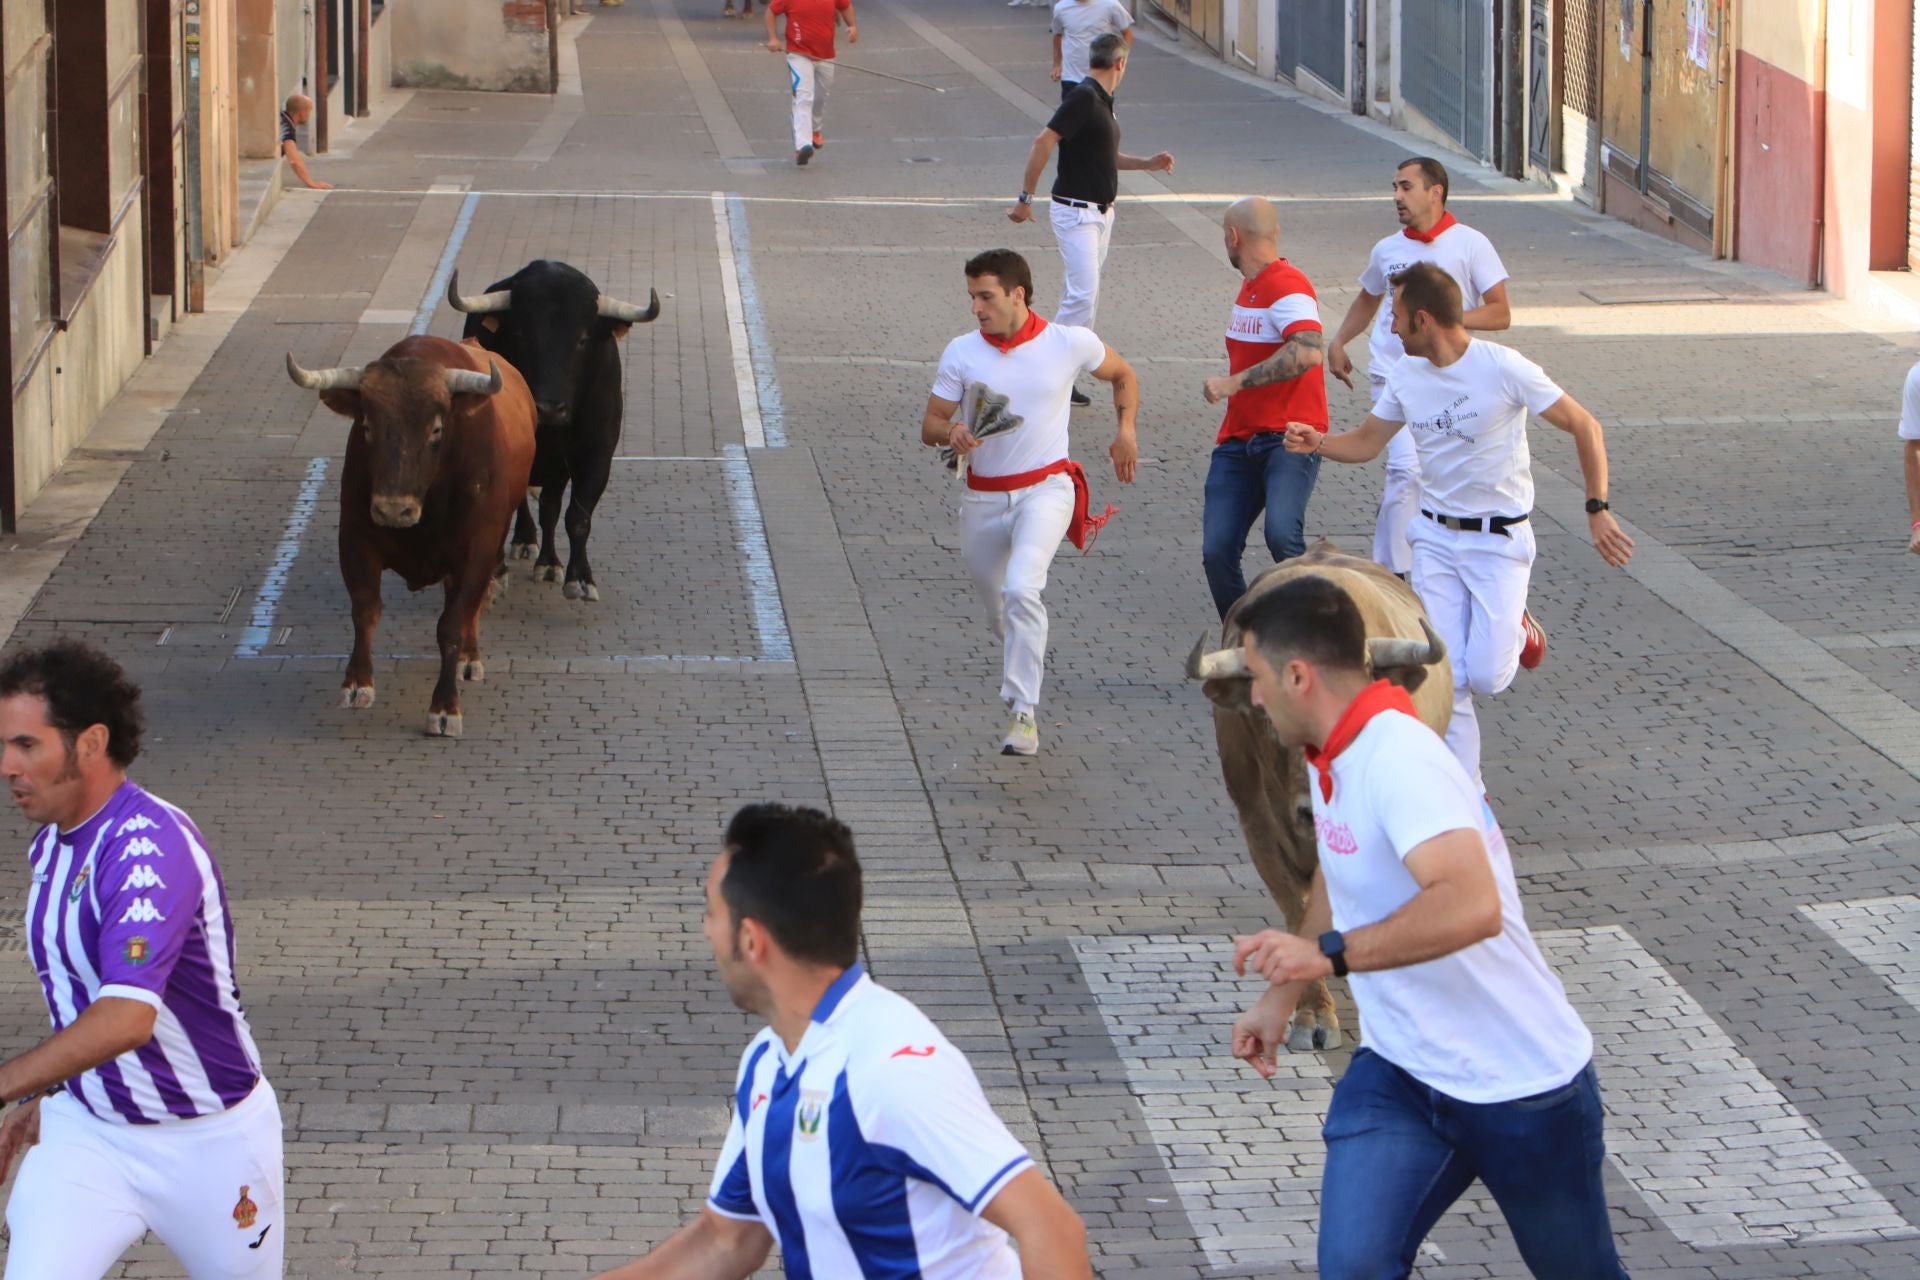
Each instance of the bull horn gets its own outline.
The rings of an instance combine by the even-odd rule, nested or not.
[[[315,370],[308,370],[301,367],[290,352],[286,356],[287,370],[292,381],[302,388],[314,391],[343,390],[358,390],[365,369],[358,367],[334,367]]]
[[[1247,678],[1251,675],[1242,649],[1234,648],[1207,651],[1208,636],[1203,635],[1196,643],[1186,660],[1185,673],[1189,679],[1203,680]]]
[[[644,311],[632,304],[603,293],[598,295],[597,310],[599,316],[627,324],[647,323],[656,319],[661,309],[656,289],[650,289],[650,302]]]
[[[1368,657],[1371,668],[1376,671],[1400,667],[1423,666],[1437,663],[1446,656],[1446,646],[1423,615],[1419,620],[1425,636],[1425,640],[1414,640],[1397,637],[1380,637],[1367,640]]]
[[[458,274],[457,269],[450,273],[447,290],[447,301],[455,310],[469,314],[487,314],[509,311],[511,303],[511,290],[502,290],[467,296],[460,295],[457,289]]]
[[[473,394],[491,396],[501,391],[502,377],[497,361],[490,361],[490,374],[482,374],[472,370],[444,369],[445,386],[450,395]]]

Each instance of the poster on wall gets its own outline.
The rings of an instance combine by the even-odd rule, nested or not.
[[[1686,18],[1688,49],[1689,58],[1699,69],[1708,69],[1710,35],[1708,27],[1708,9],[1707,0],[1688,0]]]

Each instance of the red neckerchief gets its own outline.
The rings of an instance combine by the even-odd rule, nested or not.
[[[1304,748],[1305,759],[1317,770],[1323,801],[1330,803],[1333,795],[1332,760],[1352,743],[1375,716],[1385,711],[1400,711],[1417,719],[1417,713],[1407,693],[1402,687],[1383,679],[1376,681],[1360,693],[1347,708],[1333,728],[1324,746],[1318,749],[1308,746]]]
[[[1034,339],[1043,331],[1047,323],[1038,313],[1030,310],[1027,321],[1011,338],[1003,338],[981,331],[981,335],[986,342],[1004,354],[1009,353],[1015,348]]]
[[[1451,212],[1445,212],[1442,217],[1431,230],[1423,233],[1411,227],[1403,228],[1403,233],[1406,237],[1429,245],[1445,232],[1457,223]]]

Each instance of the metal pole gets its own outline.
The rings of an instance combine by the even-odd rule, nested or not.
[[[549,94],[557,94],[559,79],[559,6],[557,0],[545,0],[545,16],[548,38],[548,60],[550,81]]]
[[[200,0],[186,0],[184,8],[183,54],[185,61],[183,96],[184,117],[185,217],[187,244],[186,281],[186,309],[190,312],[203,312],[205,308],[205,251],[203,222],[204,176],[201,170],[201,94],[202,72]]]
[[[15,463],[12,328],[11,324],[0,328],[0,367],[6,374],[7,393],[0,407],[0,533],[11,534],[17,532]],[[11,300],[11,253],[0,253],[0,295]],[[9,208],[7,165],[0,163],[0,209]],[[5,94],[0,92],[0,140],[8,137]],[[0,67],[11,65],[6,57],[4,24],[0,24]]]
[[[357,0],[356,93],[353,114],[362,118],[369,116],[369,92],[370,58],[371,0]]]
[[[328,105],[329,91],[328,75],[329,23],[332,5],[330,0],[313,0],[314,22],[314,89],[311,96],[314,102],[313,151],[317,154],[327,152],[329,144]]]

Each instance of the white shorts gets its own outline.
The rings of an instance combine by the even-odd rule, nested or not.
[[[221,1114],[154,1125],[123,1125],[96,1119],[65,1092],[41,1100],[39,1142],[24,1157],[5,1215],[11,1235],[6,1261],[5,1280],[98,1280],[149,1229],[172,1251],[192,1280],[276,1280],[283,1275],[285,1231],[282,1125],[276,1094],[263,1078],[245,1100]]]

